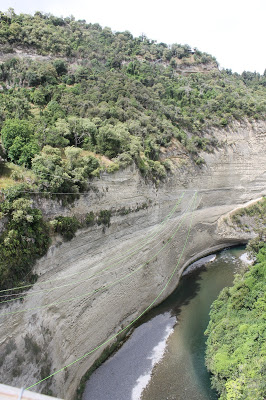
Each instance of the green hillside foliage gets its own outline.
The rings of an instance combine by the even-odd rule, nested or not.
[[[206,333],[208,337],[207,343],[206,362],[208,368],[212,374],[212,384],[217,390],[221,400],[236,400],[240,399],[255,400],[264,400],[266,395],[266,324],[265,320],[266,310],[266,247],[265,243],[257,255],[256,264],[245,273],[236,277],[233,287],[223,289],[217,300],[213,303],[210,314],[210,321]]]
[[[31,273],[32,266],[37,258],[45,254],[49,246],[50,242],[48,224],[43,219],[41,211],[32,207],[32,200],[24,198],[19,198],[15,195],[14,197],[0,204],[0,217],[5,218],[6,222],[6,228],[0,236],[0,290],[31,282],[33,277]]]
[[[115,164],[111,171],[135,162],[143,175],[156,180],[165,178],[167,171],[166,165],[160,160],[160,148],[169,146],[175,137],[186,152],[198,165],[202,161],[197,154],[202,150],[209,151],[218,144],[215,137],[204,138],[204,132],[212,126],[225,127],[233,121],[246,118],[259,119],[265,115],[265,96],[266,76],[248,72],[238,75],[229,70],[220,72],[213,57],[196,49],[192,51],[188,45],[158,43],[143,36],[135,38],[128,32],[114,32],[97,24],[89,24],[82,20],[76,21],[74,17],[62,18],[38,12],[33,16],[22,14],[18,15],[11,9],[5,13],[0,13],[0,41],[2,54],[9,54],[0,65],[0,128],[2,132],[2,141],[10,160],[31,169],[32,160],[46,145],[61,149],[71,146],[84,149],[113,159]],[[15,52],[15,48],[29,56],[19,57]],[[209,66],[212,72],[202,72],[202,66]],[[180,70],[195,71],[184,75]],[[10,139],[15,136],[15,141],[10,144]]]
[[[135,39],[129,31],[113,33],[109,27],[102,28],[99,24],[89,24],[84,20],[77,20],[72,16],[65,18],[58,17],[48,14],[37,12],[33,16],[24,14],[16,15],[14,10],[10,8],[7,12],[0,14],[1,20],[0,33],[1,43],[5,52],[9,52],[15,46],[20,46],[36,50],[39,54],[46,55],[52,54],[69,57],[82,58],[88,58],[91,60],[105,62],[112,68],[116,68],[121,66],[122,61],[126,60],[130,60],[132,56],[143,56],[148,60],[162,60],[172,62],[176,59],[182,59],[190,56],[190,48],[188,45],[182,46],[178,44],[173,44],[170,49],[165,43],[158,44],[154,41],[149,39],[144,35]],[[206,63],[211,60],[215,60],[210,55],[196,51],[196,63]],[[66,71],[58,65],[56,66],[59,73],[62,74]]]
[[[232,220],[235,225],[240,228],[246,232],[250,232],[252,231],[256,233],[256,236],[250,240],[247,246],[247,250],[251,255],[256,256],[260,249],[263,248],[266,241],[266,197],[263,197],[263,199],[250,206],[236,211],[232,216]]]
[[[98,168],[99,164],[98,160],[92,156],[81,157],[81,149],[73,147],[66,147],[62,156],[61,150],[47,145],[43,147],[42,151],[32,159],[32,169],[39,178],[39,188],[43,190],[58,193],[78,193],[83,190],[87,189],[87,179],[92,176],[92,173]]]

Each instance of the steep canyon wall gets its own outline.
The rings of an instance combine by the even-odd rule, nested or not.
[[[40,277],[35,285],[28,291],[25,299],[1,306],[0,311],[0,365],[2,383],[27,387],[73,361],[106,341],[122,329],[144,311],[160,292],[168,280],[181,255],[177,272],[156,303],[162,302],[175,288],[182,271],[193,260],[205,254],[249,239],[250,234],[227,232],[217,223],[222,216],[251,200],[266,195],[266,182],[265,126],[262,122],[236,124],[230,129],[210,131],[222,145],[212,153],[203,153],[206,164],[198,168],[189,161],[175,169],[165,182],[157,186],[146,183],[133,166],[112,175],[105,174],[98,180],[93,180],[93,189],[68,208],[58,203],[40,198],[34,200],[48,218],[58,215],[83,215],[89,211],[112,210],[113,214],[110,227],[95,226],[80,230],[70,242],[63,242],[60,237],[56,238],[47,255],[38,261],[34,269]],[[82,376],[111,341],[83,359],[31,390],[47,391],[66,399],[74,399],[76,389]],[[160,224],[180,199],[180,203],[164,225]],[[170,156],[174,164],[178,165],[178,155],[172,152]],[[185,246],[191,218],[193,217],[190,235]],[[118,211],[124,208],[134,210],[126,214]],[[196,190],[195,203],[191,203]]]

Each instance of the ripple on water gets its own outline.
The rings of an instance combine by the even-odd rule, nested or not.
[[[152,319],[138,327],[120,349],[95,371],[87,382],[83,397],[83,400],[139,400],[144,389],[150,381],[153,368],[162,358],[164,354],[167,340],[173,331],[173,328],[176,323],[176,316],[171,316],[171,312],[166,312],[156,316]]]
[[[246,264],[250,265],[254,263],[254,259],[247,254],[249,253],[244,253],[239,257],[242,262]]]
[[[94,372],[86,385],[83,400],[160,400],[164,399],[185,400],[217,400],[217,395],[210,387],[210,378],[204,363],[205,340],[204,332],[208,323],[208,315],[211,304],[224,286],[232,285],[234,274],[243,263],[239,257],[246,251],[238,247],[205,257],[191,265],[182,278],[177,290],[158,307],[150,312],[119,350]]]
[[[184,276],[190,273],[198,268],[202,267],[204,265],[214,261],[216,258],[216,254],[211,254],[198,260],[190,265],[189,266],[183,273],[182,276]]]
[[[151,355],[147,356],[147,360],[151,360],[151,364],[147,371],[145,375],[140,375],[138,379],[137,380],[136,384],[132,390],[132,400],[139,400],[141,399],[141,395],[144,389],[148,384],[150,381],[152,373],[152,371],[156,364],[160,362],[161,358],[162,359],[165,352],[167,339],[173,332],[173,326],[170,324],[168,324],[165,329],[165,334],[163,338],[152,350]]]

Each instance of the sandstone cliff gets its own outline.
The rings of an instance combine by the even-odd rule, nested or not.
[[[98,211],[103,209],[118,210],[125,208],[136,209],[145,202],[149,207],[123,215],[116,214],[112,218],[110,227],[104,230],[100,225],[78,231],[76,237],[69,242],[63,242],[58,236],[47,254],[35,266],[36,273],[41,276],[22,302],[17,301],[0,307],[0,358],[1,378],[4,384],[27,387],[73,361],[98,346],[123,328],[135,318],[154,300],[169,278],[184,246],[192,214],[190,210],[178,231],[160,253],[156,254],[167,242],[180,222],[196,190],[198,194],[194,206],[192,229],[180,262],[178,272],[157,302],[161,302],[174,290],[183,269],[197,258],[224,247],[248,240],[251,234],[239,232],[233,234],[223,229],[218,221],[224,215],[248,202],[266,194],[265,179],[266,175],[265,124],[246,122],[224,130],[213,130],[208,134],[215,136],[221,144],[217,151],[201,154],[207,163],[198,168],[188,161],[181,167],[176,154],[170,154],[175,170],[159,188],[145,182],[134,167],[110,175],[106,174],[93,182],[93,189],[68,208],[58,203],[39,198],[35,200],[48,218],[58,215],[82,215],[90,211]],[[45,390],[66,399],[74,398],[76,389],[82,376],[98,357],[107,345],[31,390],[41,391]],[[177,202],[184,190],[184,195],[176,210],[163,227],[158,226]],[[136,269],[149,260],[148,264],[134,273]],[[90,295],[84,295],[96,289],[100,290]],[[125,252],[128,258],[120,260]],[[111,264],[108,270],[99,272]],[[7,312],[26,311],[12,314]],[[126,280],[125,275],[133,273]],[[119,279],[123,279],[109,286]]]

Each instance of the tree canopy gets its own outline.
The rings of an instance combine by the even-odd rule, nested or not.
[[[199,166],[202,160],[198,155],[201,150],[209,151],[218,144],[215,138],[205,138],[205,132],[214,126],[225,127],[235,120],[265,118],[265,96],[266,76],[245,71],[242,75],[236,74],[230,70],[218,71],[216,60],[211,56],[187,45],[158,43],[144,36],[135,38],[128,32],[114,32],[97,24],[89,24],[82,20],[76,21],[74,17],[62,18],[38,12],[33,15],[16,14],[14,10],[0,13],[0,39],[2,54],[0,68],[0,126],[3,144],[7,151],[9,159],[16,163],[30,168],[32,160],[46,145],[61,149],[71,145],[113,159],[116,165],[122,167],[134,161],[145,176],[154,176],[154,162],[160,163],[161,177],[168,173],[160,157],[161,148],[171,145],[176,138],[185,151]],[[16,134],[14,139],[9,127],[12,123]]]

